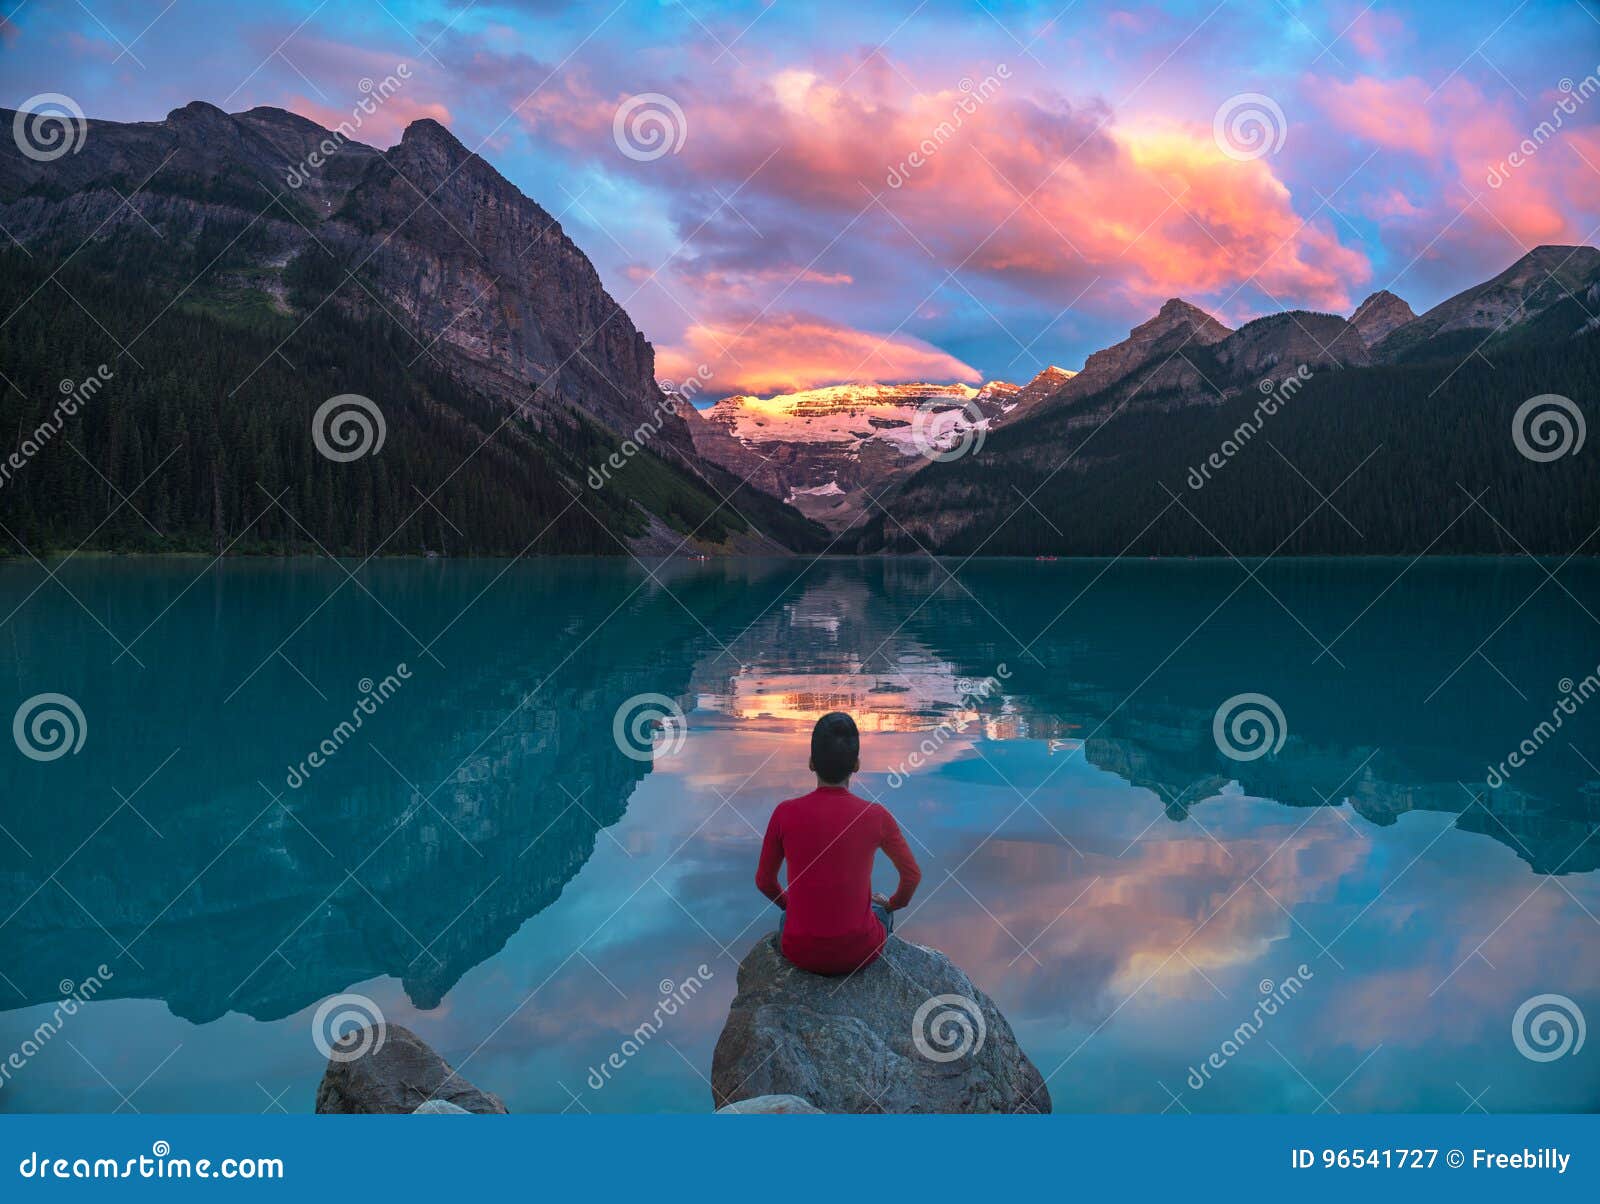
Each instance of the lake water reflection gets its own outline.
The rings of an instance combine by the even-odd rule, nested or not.
[[[775,802],[803,789],[809,724],[824,710],[849,709],[864,729],[862,791],[894,809],[924,867],[924,885],[898,931],[949,952],[998,1003],[1050,1083],[1057,1110],[1591,1110],[1600,1105],[1600,1066],[1593,1049],[1542,1064],[1517,1052],[1511,1017],[1527,997],[1558,992],[1600,1017],[1600,699],[1580,707],[1496,790],[1484,780],[1600,662],[1600,565],[1517,561],[1088,562],[768,561],[639,566],[608,561],[371,563],[207,561],[71,561],[53,582],[34,567],[0,567],[7,707],[50,691],[79,702],[89,731],[79,754],[37,763],[6,746],[0,776],[0,1058],[28,1041],[63,989],[107,966],[104,990],[0,1084],[0,1110],[307,1111],[324,1063],[311,1042],[311,1012],[328,995],[359,990],[517,1110],[704,1110],[710,1059],[742,955],[775,919],[751,883],[761,832]],[[1218,706],[1238,694],[1264,694],[1282,710],[1287,736],[1277,753],[1247,762],[1223,756],[1212,732]],[[682,747],[653,761],[626,757],[612,734],[617,707],[641,693],[669,696],[687,713]],[[707,987],[598,1089],[589,1074],[690,974]],[[1192,1074],[1289,975],[1301,990],[1208,1076]],[[294,773],[388,675],[397,685],[320,766]]]

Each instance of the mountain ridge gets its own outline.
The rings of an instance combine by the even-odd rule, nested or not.
[[[757,494],[697,454],[686,421],[667,404],[654,380],[654,349],[602,284],[592,264],[551,215],[431,118],[413,121],[395,145],[381,152],[287,111],[262,107],[234,115],[197,100],[152,123],[91,122],[79,152],[47,163],[30,158],[12,141],[0,146],[0,218],[22,252],[39,262],[93,267],[100,285],[163,287],[178,310],[264,332],[289,327],[262,343],[261,364],[217,385],[231,399],[314,318],[386,328],[403,336],[409,366],[432,365],[499,413],[481,429],[483,443],[520,427],[550,447],[583,448],[600,460],[643,431],[650,436],[637,468],[600,477],[615,498],[563,509],[555,524],[579,522],[585,508],[615,535],[616,551],[728,550],[777,551],[821,547],[824,532],[781,503]],[[568,493],[581,498],[590,465],[575,461],[556,471]],[[147,336],[166,309],[146,310],[151,325],[128,328],[109,358]],[[329,379],[323,390],[360,393],[361,383]],[[52,306],[63,299],[34,290],[21,303]],[[219,548],[231,542],[219,516],[208,539]],[[205,521],[198,496],[182,506],[190,522]],[[468,490],[482,458],[463,452]],[[459,551],[475,548],[476,532],[447,539]],[[402,378],[390,387],[417,394],[423,383]],[[394,403],[395,415],[418,413],[411,401]],[[27,417],[37,408],[13,397],[7,400]],[[325,393],[296,399],[295,405],[322,403]],[[101,315],[101,330],[118,324],[118,315]],[[228,471],[219,456],[204,472]],[[139,417],[153,431],[154,412]]]
[[[49,418],[48,397],[64,366],[37,361],[56,327],[79,330],[85,347],[106,342],[71,309],[82,309],[121,352],[142,344],[179,359],[189,322],[198,387],[126,377],[130,408],[113,395],[69,429],[118,492],[143,484],[135,469],[171,451],[179,481],[164,494],[183,547],[299,547],[303,539],[271,517],[253,518],[251,486],[301,473],[334,549],[383,548],[401,523],[404,546],[430,550],[765,551],[826,549],[848,532],[856,549],[894,547],[883,519],[918,530],[935,549],[995,521],[992,499],[1039,469],[1104,480],[1112,508],[1165,446],[1210,428],[1210,414],[1314,378],[1311,396],[1348,401],[1356,378],[1403,405],[1421,401],[1389,390],[1400,379],[1430,400],[1462,369],[1540,347],[1583,395],[1583,339],[1600,328],[1600,249],[1546,245],[1419,315],[1387,289],[1370,294],[1348,317],[1296,309],[1266,315],[1234,328],[1177,296],[1075,371],[1049,366],[1028,382],[840,384],[771,397],[729,396],[701,413],[657,384],[654,350],[556,219],[431,117],[411,122],[395,145],[381,151],[285,110],[262,106],[236,115],[197,100],[154,122],[93,122],[79,151],[47,163],[0,144],[0,218],[17,246],[3,255],[17,287],[0,341],[10,376],[0,422],[27,431]],[[305,422],[323,400],[369,387],[361,377],[385,379],[396,429],[391,460],[339,471],[305,462]],[[150,547],[149,537],[118,522],[101,537],[76,499],[53,518],[50,497],[85,498],[98,488],[83,468],[52,452],[7,486],[0,506],[46,546],[79,528],[118,547]],[[409,515],[405,494],[446,489],[445,450],[463,463],[461,523]],[[1316,415],[1329,437],[1381,445],[1387,417],[1362,407]],[[1441,413],[1436,419],[1449,439],[1478,428]],[[299,382],[279,368],[305,342]],[[396,356],[404,371],[379,370],[377,354]],[[1497,446],[1466,462],[1499,464]],[[200,437],[172,446],[173,426]],[[77,298],[104,295],[97,315]],[[224,398],[207,413],[203,391]]]
[[[1072,373],[1050,366],[1023,387],[1000,379],[973,386],[962,383],[838,384],[771,396],[733,395],[716,401],[689,426],[698,451],[839,534],[869,514],[877,494],[919,469],[927,457],[987,437],[988,432],[1026,411]]]
[[[1107,555],[1143,549],[1155,554],[1402,553],[1535,550],[1564,556],[1591,546],[1600,518],[1600,499],[1577,454],[1546,465],[1520,453],[1517,408],[1538,395],[1558,395],[1566,408],[1595,393],[1600,327],[1585,302],[1600,299],[1600,249],[1546,247],[1527,253],[1503,272],[1392,329],[1370,348],[1358,326],[1337,315],[1290,311],[1258,318],[1225,335],[1187,303],[1170,302],[1120,344],[1088,358],[1098,371],[1081,373],[1027,416],[998,432],[977,457],[927,465],[882,501],[883,513],[850,534],[855,551]],[[1319,487],[1326,492],[1364,472],[1366,519],[1351,530],[1331,529],[1311,478],[1351,456],[1343,471]],[[1435,514],[1448,514],[1469,483],[1477,492],[1503,490],[1503,527],[1465,513],[1446,531],[1431,529]],[[1296,511],[1308,495],[1313,505],[1299,523],[1275,521]],[[1248,469],[1230,465],[1248,451]],[[1125,530],[1124,515],[1145,516]],[[1216,505],[1209,518],[1190,513]]]

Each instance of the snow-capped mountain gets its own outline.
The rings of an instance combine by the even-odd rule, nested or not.
[[[1056,375],[1047,388],[1035,389],[1045,374],[1026,387],[995,380],[976,388],[965,384],[844,384],[767,397],[731,396],[690,418],[690,428],[699,454],[727,468],[837,532],[848,528],[872,507],[871,497],[938,456],[952,456],[984,437],[989,429],[1026,408],[1018,403],[1053,391],[1069,374],[1049,368]]]

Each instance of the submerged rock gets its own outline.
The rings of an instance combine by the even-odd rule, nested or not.
[[[332,1057],[316,1094],[316,1113],[371,1113],[404,1114],[427,1110],[430,1103],[446,1102],[467,1113],[504,1113],[508,1110],[496,1096],[481,1091],[455,1073],[450,1064],[411,1031],[399,1025],[387,1024],[355,1034],[349,1044],[368,1050],[350,1061]]]
[[[438,1099],[430,1099],[415,1109],[412,1114],[447,1115],[468,1115],[467,1110],[446,1100]]]
[[[1049,1091],[996,1006],[941,952],[891,937],[881,957],[863,970],[841,978],[818,976],[799,969],[782,957],[771,935],[762,937],[739,965],[737,993],[713,1055],[712,1088],[716,1107],[781,1093],[801,1097],[825,1113],[1051,1112]]]
[[[716,1114],[731,1115],[792,1114],[822,1114],[822,1110],[801,1097],[789,1094],[755,1096],[730,1103],[716,1109]]]

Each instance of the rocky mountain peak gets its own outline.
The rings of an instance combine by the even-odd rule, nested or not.
[[[1600,249],[1590,246],[1543,245],[1527,253],[1500,274],[1444,300],[1402,328],[1392,331],[1374,351],[1380,361],[1393,362],[1428,353],[1430,341],[1465,331],[1510,332],[1536,321],[1552,331],[1560,331],[1569,336],[1590,328],[1588,311],[1574,299],[1600,282]]]
[[[854,383],[830,385],[767,397],[737,395],[722,398],[687,424],[698,454],[719,464],[837,533],[862,518],[871,498],[928,463],[928,447],[984,438],[989,430],[1023,413],[1019,400],[1026,390],[1004,380],[990,380],[977,387],[963,383]]]
[[[1074,371],[1050,365],[1038,373],[1018,391],[1013,399],[1012,417],[1019,416],[1055,392],[1078,374]]]
[[[469,153],[464,145],[442,124],[430,116],[413,120],[402,133],[401,145],[418,142],[435,145],[464,154]]]
[[[186,155],[229,155],[250,157],[252,151],[246,148],[247,130],[235,118],[216,106],[204,101],[194,101],[170,112],[163,124],[176,139],[179,149]]]
[[[1407,302],[1386,289],[1370,294],[1354,311],[1349,320],[1362,335],[1369,346],[1374,346],[1395,329],[1415,319],[1416,315]]]
[[[1064,381],[1057,381],[1048,399],[1051,404],[1068,402],[1094,394],[1144,368],[1168,364],[1187,349],[1197,350],[1227,338],[1233,332],[1205,311],[1181,298],[1169,298],[1156,315],[1131,330],[1128,338],[1089,355],[1082,370]]]
[[[1217,342],[1232,331],[1202,309],[1180,298],[1169,298],[1161,307],[1156,316],[1137,327],[1130,333],[1135,340],[1141,336],[1152,338],[1175,329],[1185,329],[1193,332],[1196,341],[1203,343]]]
[[[276,106],[261,105],[234,115],[235,119],[252,123],[261,126],[278,126],[297,130],[314,131],[320,134],[327,134],[323,128],[304,116]]]
[[[231,126],[233,118],[218,106],[202,100],[195,100],[168,113],[166,119],[169,123],[204,122],[224,126]]]
[[[398,144],[383,153],[387,159],[409,175],[413,171],[437,174],[439,181],[458,174],[487,181],[492,188],[505,194],[508,199],[514,194],[519,202],[531,205],[500,173],[466,147],[444,126],[432,118],[419,118],[406,127]]]
[[[1314,371],[1369,364],[1368,346],[1353,324],[1335,315],[1301,310],[1293,310],[1261,317],[1245,324],[1214,349],[1215,360],[1236,381],[1280,377],[1301,367]]]

